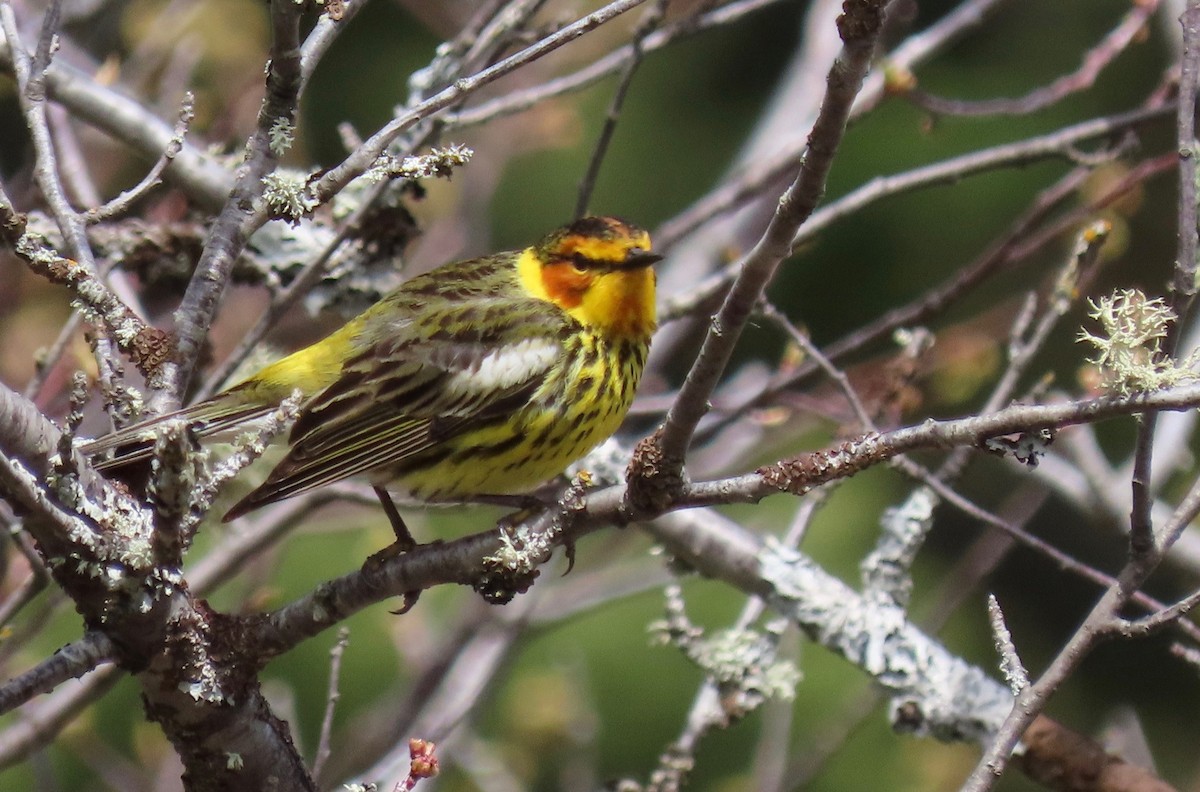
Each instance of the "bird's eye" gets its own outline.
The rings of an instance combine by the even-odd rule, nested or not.
[[[575,254],[572,259],[572,265],[575,272],[580,273],[584,273],[590,269],[590,263],[588,259],[581,254]]]

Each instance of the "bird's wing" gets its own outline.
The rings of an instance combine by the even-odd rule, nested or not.
[[[229,520],[252,509],[350,476],[396,464],[432,448],[447,437],[517,409],[531,398],[562,354],[562,328],[542,317],[533,322],[526,311],[514,310],[506,321],[464,330],[453,339],[392,337],[376,344],[348,362],[337,380],[307,404],[291,430],[289,452],[260,487],[234,506],[224,519]]]

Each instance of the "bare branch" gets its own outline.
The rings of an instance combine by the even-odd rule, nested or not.
[[[210,230],[203,253],[181,304],[174,314],[177,347],[173,362],[165,369],[166,403],[155,405],[160,408],[178,407],[200,354],[201,348],[234,262],[257,226],[250,222],[249,210],[263,193],[263,177],[274,170],[279,154],[273,142],[278,123],[293,124],[300,90],[299,6],[286,0],[272,0],[271,11],[273,37],[266,96],[258,117],[257,129],[248,143],[246,160],[238,170],[235,183],[226,203]]]
[[[172,137],[162,154],[150,170],[137,185],[125,191],[104,205],[88,211],[84,216],[85,222],[93,224],[119,216],[129,211],[132,206],[161,182],[162,175],[183,149],[185,137],[194,115],[194,95],[188,91],[182,100],[178,118]]]
[[[321,780],[322,772],[331,753],[331,739],[334,713],[340,697],[339,687],[342,659],[349,642],[349,630],[344,627],[339,630],[337,639],[330,653],[330,661],[329,678],[325,712],[322,721],[318,745],[312,767],[313,778],[319,783]]]
[[[741,263],[741,271],[714,319],[702,347],[677,398],[658,433],[648,441],[647,452],[661,458],[648,467],[635,467],[630,476],[634,502],[654,501],[650,488],[673,488],[682,471],[685,455],[698,423],[707,410],[708,399],[724,371],[752,309],[788,252],[797,229],[811,214],[824,191],[826,177],[845,128],[854,99],[866,75],[884,19],[888,0],[847,3],[838,24],[844,46],[829,73],[827,94],[809,137],[808,153],[795,180],[781,198],[775,214],[759,242]],[[643,474],[649,474],[657,483],[646,481]]]
[[[856,213],[882,199],[927,187],[954,183],[966,177],[1000,168],[1021,165],[1052,158],[1074,159],[1074,150],[1081,142],[1109,136],[1164,117],[1174,109],[1173,104],[1083,122],[1045,135],[970,153],[894,175],[876,177],[842,197],[817,210],[797,233],[792,244],[792,251],[814,239],[834,223]],[[656,236],[665,245],[719,214],[737,206],[772,182],[776,175],[751,168],[746,174],[724,184],[721,192],[714,192],[663,227]],[[667,320],[680,317],[724,289],[738,271],[735,264],[711,276],[693,290],[665,300],[660,312]]]
[[[52,52],[52,43],[56,36],[59,3],[55,2],[46,16],[36,55],[32,61],[22,48],[12,7],[6,3],[0,7],[0,26],[10,49],[20,102],[35,148],[35,176],[72,259],[61,258],[40,239],[26,233],[24,218],[16,214],[7,195],[0,189],[0,225],[5,239],[20,256],[51,281],[68,286],[109,331],[122,349],[133,356],[136,363],[147,376],[157,373],[157,367],[167,348],[162,335],[144,324],[100,279],[82,218],[69,204],[63,190],[46,114],[45,74]],[[107,351],[107,342],[101,342],[102,351]]]
[[[32,712],[22,712],[22,720],[0,733],[0,768],[12,766],[51,741],[73,720],[83,708],[96,701],[112,689],[126,675],[114,665],[109,665],[84,675],[79,685],[61,688],[37,704]]]
[[[343,162],[325,172],[311,188],[314,196],[320,202],[327,201],[353,179],[365,172],[400,134],[420,121],[438,111],[455,104],[480,88],[568,43],[646,1],[644,0],[617,0],[582,18],[532,45],[469,77],[460,78],[451,85],[405,112],[378,131]]]
[[[907,304],[890,310],[867,325],[826,346],[824,353],[829,360],[835,362],[854,352],[887,337],[897,329],[926,323],[1006,266],[1022,260],[1039,250],[1069,229],[1074,230],[1080,222],[1092,217],[1094,212],[1125,194],[1151,175],[1162,172],[1173,165],[1174,157],[1160,157],[1140,164],[1089,205],[1075,210],[1040,232],[1036,227],[1053,208],[1082,183],[1087,172],[1076,169],[1037,196],[1027,211],[995,242],[980,256],[953,276]],[[797,387],[820,369],[815,363],[805,363],[794,370],[779,374],[760,392],[741,400],[736,411],[731,411],[702,429],[699,437],[706,438],[734,418],[742,410],[763,404],[783,390]]]
[[[1197,247],[1197,158],[1200,154],[1195,132],[1195,116],[1198,85],[1200,81],[1200,4],[1188,2],[1187,9],[1181,18],[1183,47],[1176,123],[1179,161],[1178,245],[1172,289],[1182,303],[1175,305],[1177,315],[1183,317],[1192,297],[1196,293]]]
[[[1148,618],[1144,631],[1119,617],[1121,610],[1161,562],[1166,553],[1182,531],[1200,511],[1200,481],[1196,481],[1165,529],[1162,542],[1156,546],[1153,542],[1142,552],[1131,552],[1129,560],[1114,582],[1098,599],[1081,625],[1067,641],[1042,675],[1018,694],[1014,707],[993,737],[964,787],[973,791],[991,789],[1006,765],[1018,741],[1039,715],[1049,698],[1099,643],[1131,630],[1134,634],[1151,631],[1172,622],[1198,602],[1200,598],[1189,597],[1176,605]]]
[[[944,99],[917,90],[907,91],[903,94],[918,106],[934,114],[959,116],[1022,115],[1031,114],[1057,103],[1071,95],[1093,87],[1099,75],[1143,33],[1147,24],[1159,7],[1159,0],[1146,0],[1133,4],[1126,16],[1094,47],[1086,53],[1080,66],[1076,71],[1062,76],[1047,85],[1036,89],[1021,98],[968,101]]]
[[[53,656],[26,672],[5,682],[0,688],[0,713],[8,712],[37,696],[55,690],[63,681],[80,677],[104,663],[112,661],[115,654],[115,648],[107,637],[99,633],[92,632],[58,650]]]
[[[622,71],[635,57],[635,46],[631,43],[617,49],[577,72],[550,80],[540,85],[480,103],[472,107],[447,115],[444,119],[447,129],[477,125],[501,117],[523,111],[551,98],[582,89],[606,77]],[[642,41],[640,47],[643,54],[661,49],[678,38],[719,26],[726,25],[754,12],[779,2],[779,0],[738,0],[721,5],[696,19],[688,18],[674,22],[657,31],[649,33]]]

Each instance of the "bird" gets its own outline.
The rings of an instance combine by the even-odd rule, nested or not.
[[[284,456],[262,482],[223,515],[227,522],[267,505],[351,477],[364,477],[376,488],[400,541],[412,541],[389,498],[392,491],[417,502],[450,502],[527,493],[556,476],[617,430],[633,401],[655,328],[655,263],[661,260],[645,230],[617,217],[591,216],[574,220],[525,248],[449,263],[408,280],[328,336],[273,363],[204,401],[127,427],[84,444],[82,451],[105,474],[152,457],[154,432],[167,419],[184,419],[199,438],[230,435],[268,416],[296,391],[301,397]]]

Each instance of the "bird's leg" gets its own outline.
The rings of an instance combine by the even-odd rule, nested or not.
[[[407,552],[416,546],[416,542],[397,509],[390,495],[384,487],[374,486],[373,488],[392,527],[396,537],[395,554]]]
[[[373,488],[390,523],[396,538],[395,543],[370,556],[364,566],[377,566],[392,558],[408,552],[417,546],[416,542],[386,489],[375,485]],[[395,615],[402,615],[414,607],[420,595],[420,589],[404,592],[403,603],[398,610],[390,611]]]

